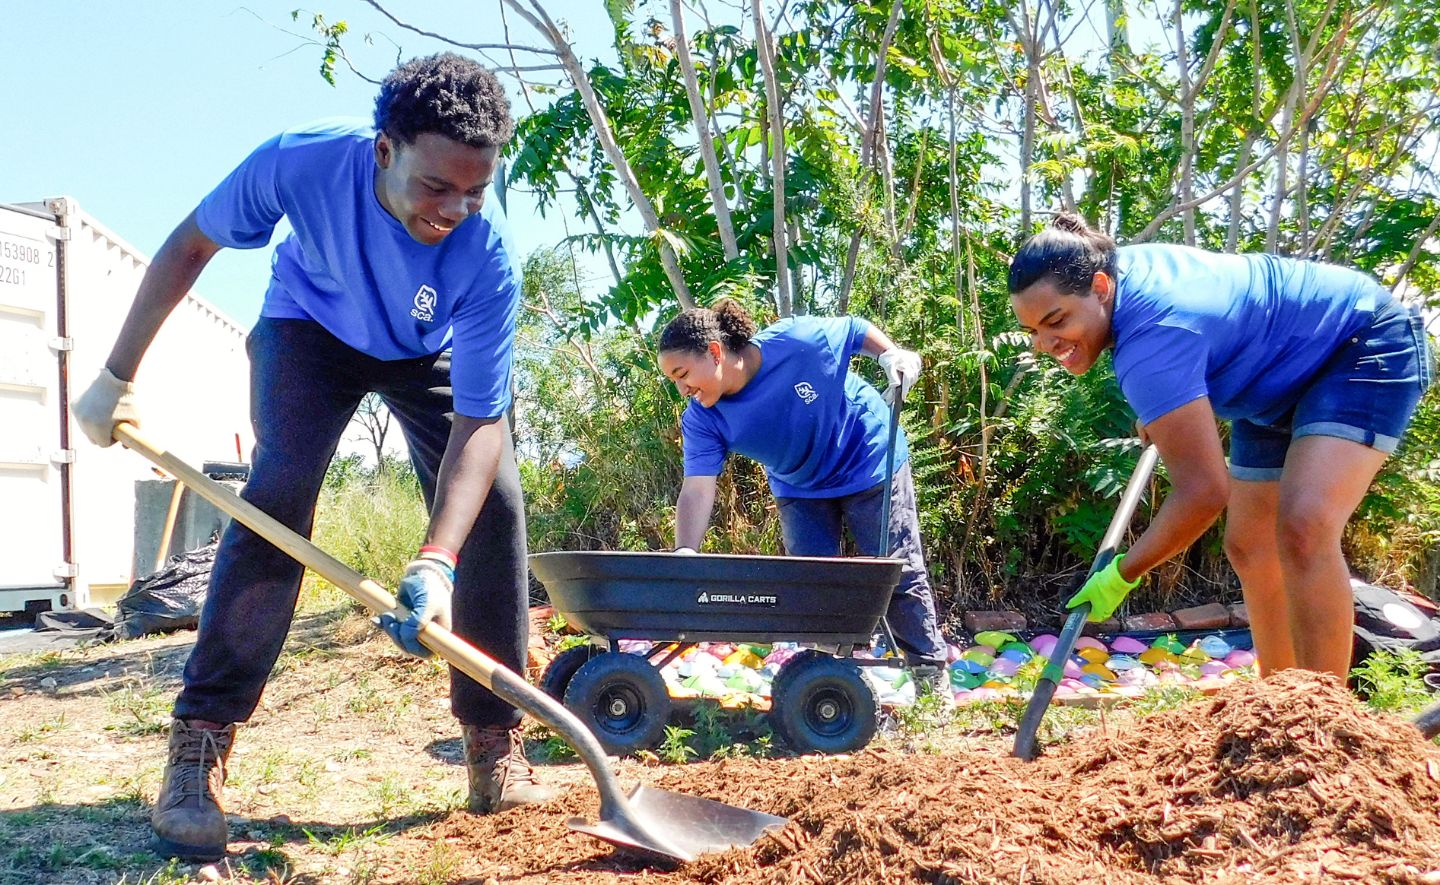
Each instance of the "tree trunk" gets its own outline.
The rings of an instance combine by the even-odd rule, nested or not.
[[[710,131],[709,116],[701,94],[695,68],[689,49],[681,0],[670,0],[676,48],[676,57],[685,82],[686,91],[709,188],[723,250],[727,261],[734,260],[739,254],[719,165]]]
[[[781,105],[771,39],[765,24],[761,0],[752,0],[757,50],[763,73],[767,100],[767,117],[770,121],[773,206],[773,234],[776,269],[776,308],[781,317],[790,316],[793,312],[788,263],[785,180],[786,153],[783,109]]]

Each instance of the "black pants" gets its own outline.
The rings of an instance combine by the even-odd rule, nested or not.
[[[384,362],[354,350],[311,321],[260,319],[248,338],[247,348],[251,362],[251,417],[256,439],[251,476],[241,496],[306,538],[312,530],[315,504],[328,466],[354,410],[366,392],[378,392],[402,428],[428,506],[433,506],[437,474],[449,435],[452,406],[448,354]],[[173,711],[177,717],[227,723],[247,720],[254,711],[291,623],[303,572],[296,561],[248,529],[233,521],[224,534],[217,554],[195,646],[184,670],[184,686]],[[508,435],[495,483],[461,552],[455,583],[453,631],[514,671],[523,672],[527,637],[527,575],[523,501],[512,444]],[[473,725],[519,725],[520,713],[468,677],[451,668],[451,707],[458,720]]]

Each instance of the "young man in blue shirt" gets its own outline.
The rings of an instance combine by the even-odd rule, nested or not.
[[[1063,214],[1019,249],[1008,274],[1013,312],[1038,351],[1049,353],[1073,374],[1084,374],[1111,347],[1120,387],[1167,466],[1172,489],[1155,518],[1129,551],[1089,579],[1069,604],[1089,601],[1092,620],[1107,618],[1148,570],[1185,549],[1227,509],[1225,551],[1243,586],[1262,673],[1297,667],[1347,676],[1352,649],[1353,601],[1341,541],[1346,523],[1389,453],[1396,448],[1430,379],[1431,361],[1421,319],[1368,276],[1349,269],[1263,254],[1229,255],[1169,244],[1122,247],[1072,214]],[[1228,473],[1216,421],[1232,421]]]
[[[350,417],[366,392],[379,392],[403,430],[431,514],[425,542],[405,571],[396,596],[414,612],[408,621],[381,620],[393,640],[412,655],[429,656],[416,637],[423,624],[435,619],[516,671],[525,664],[527,586],[523,505],[508,423],[514,327],[521,294],[520,264],[497,201],[486,198],[500,150],[514,132],[508,101],[492,72],[449,53],[409,61],[387,76],[376,99],[373,128],[361,120],[330,120],[282,133],[253,151],[172,233],[148,270],[103,372],[73,408],[81,428],[98,445],[110,445],[117,422],[139,423],[133,381],[143,355],[167,316],[219,249],[264,247],[282,216],[294,230],[277,248],[260,318],[249,337],[255,452],[243,498],[307,536],[324,474]],[[298,563],[238,523],[230,524],[219,547],[197,639],[174,711],[166,773],[151,820],[160,852],[188,859],[211,860],[224,853],[228,835],[220,796],[237,724],[250,718],[284,642],[304,570]],[[487,812],[550,798],[522,755],[518,711],[452,668],[450,706],[462,725],[472,810]]]

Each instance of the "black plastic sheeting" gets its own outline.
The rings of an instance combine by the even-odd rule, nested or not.
[[[218,546],[218,540],[206,545],[171,557],[161,570],[134,582],[129,591],[118,601],[114,629],[116,640],[197,628]]]

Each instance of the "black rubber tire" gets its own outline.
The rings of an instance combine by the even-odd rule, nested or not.
[[[874,693],[855,663],[813,651],[800,654],[786,663],[777,675],[772,687],[772,706],[769,717],[772,728],[790,748],[800,753],[834,754],[852,752],[866,746],[874,736],[877,728],[878,706]]]
[[[576,672],[591,659],[603,653],[602,649],[588,643],[584,645],[571,647],[561,652],[552,659],[539,680],[538,687],[549,696],[563,702],[565,691]]]
[[[608,754],[622,755],[657,746],[663,738],[665,727],[669,722],[672,705],[663,677],[644,657],[616,652],[603,652],[582,665],[571,678],[564,695],[564,705],[593,731]]]

